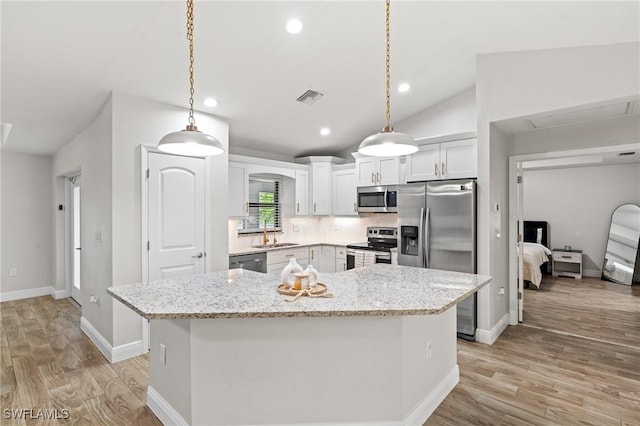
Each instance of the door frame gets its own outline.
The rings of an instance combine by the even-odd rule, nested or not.
[[[508,277],[509,297],[509,325],[518,325],[518,283],[517,228],[518,212],[523,210],[523,205],[518,203],[517,188],[517,177],[519,164],[525,161],[551,159],[584,155],[602,154],[622,150],[640,150],[640,143],[627,143],[614,145],[553,151],[509,156],[509,241],[509,273]]]
[[[82,247],[82,223],[81,219],[82,215],[82,211],[81,207],[82,203],[81,173],[77,172],[69,175],[66,178],[66,182],[68,194],[68,200],[67,204],[68,208],[68,222],[69,226],[67,232],[70,234],[66,237],[69,238],[69,261],[69,280],[70,284],[69,289],[69,295],[78,305],[83,306],[83,300],[78,301],[73,297],[74,291],[75,269],[76,265],[75,258],[76,253],[75,240],[75,215],[76,207],[78,207],[80,224],[79,228],[80,236],[80,247]],[[77,186],[80,191],[80,206],[76,206],[74,194],[74,190]],[[81,260],[82,258],[81,253],[79,253],[80,265],[80,273],[81,275],[82,267]],[[80,276],[80,287],[79,291],[82,292],[82,280]],[[74,178],[78,179],[77,184]]]
[[[151,153],[155,153],[165,155],[181,156],[172,154],[161,151],[154,146],[140,145],[138,150],[140,161],[140,172],[139,176],[140,182],[140,220],[141,242],[140,246],[141,262],[141,281],[147,283],[149,279],[149,252],[147,249],[147,241],[149,241],[148,216],[148,189],[147,172],[149,160],[147,156]],[[204,272],[212,271],[212,244],[210,232],[211,214],[210,205],[211,207],[210,180],[210,172],[209,161],[204,157],[189,157],[192,158],[201,158],[204,162],[204,190],[205,194],[204,205],[204,228],[205,236],[204,240],[205,248],[205,253],[210,254],[204,258]],[[142,345],[144,353],[149,351],[149,321],[141,317],[142,329]]]
[[[73,226],[72,219],[71,204],[72,194],[70,178],[74,176],[81,175],[81,168],[77,168],[57,176],[63,180],[64,202],[64,247],[65,287],[64,294],[60,297],[57,293],[55,298],[66,297],[71,297],[71,289],[73,285],[73,263],[72,248],[74,244],[71,236]]]

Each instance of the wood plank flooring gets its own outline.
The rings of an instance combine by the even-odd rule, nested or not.
[[[47,296],[0,303],[0,424],[5,425],[52,425],[61,424],[84,425],[162,425],[146,405],[146,391],[148,384],[149,359],[144,355],[111,365],[80,329],[80,312],[67,299],[59,300]],[[22,416],[13,416],[4,409],[29,409],[34,410]]]
[[[458,340],[458,359],[461,381],[430,418],[425,425],[640,425],[640,349],[578,338],[525,326],[510,326],[492,346]],[[156,425],[161,424],[145,405],[149,366],[148,357],[142,356],[110,365],[82,332],[79,326],[79,312],[66,300],[54,300],[50,296],[0,303],[0,424]],[[2,414],[7,409],[69,409],[69,418],[60,420],[6,419]]]
[[[545,276],[539,289],[525,289],[524,298],[524,324],[618,344],[640,348],[640,285],[627,286],[586,276],[582,281],[571,278]]]

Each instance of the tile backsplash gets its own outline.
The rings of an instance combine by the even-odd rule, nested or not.
[[[283,218],[283,231],[276,234],[278,242],[305,243],[325,243],[344,244],[367,241],[366,230],[368,226],[384,226],[395,227],[397,223],[397,213],[387,214],[364,214],[359,217],[315,217]],[[228,227],[229,251],[233,252],[251,247],[262,243],[262,234],[237,235],[237,220],[230,218]],[[273,236],[270,232],[268,239],[272,240]]]

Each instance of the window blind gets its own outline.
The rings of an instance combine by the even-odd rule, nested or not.
[[[238,233],[248,233],[263,232],[265,228],[269,231],[281,231],[280,183],[278,180],[264,179],[254,179],[249,179],[249,209],[248,216],[238,222]]]

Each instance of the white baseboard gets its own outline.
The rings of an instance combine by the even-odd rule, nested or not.
[[[17,300],[43,296],[50,295],[52,294],[53,288],[49,286],[43,287],[23,290],[13,291],[0,293],[0,302],[3,302]]]
[[[114,363],[143,354],[142,347],[142,341],[137,341],[114,347],[106,340],[84,316],[82,316],[80,322],[81,329],[92,341],[110,363]]]
[[[424,424],[431,415],[455,387],[459,381],[459,368],[457,363],[447,376],[431,391],[403,421],[371,422],[358,422],[358,425],[365,426],[412,426]],[[147,405],[164,425],[186,426],[188,423],[175,409],[168,401],[166,401],[150,384],[147,389]],[[334,423],[312,423],[308,426],[354,426],[353,422],[345,423],[336,422]]]
[[[509,323],[509,314],[507,313],[498,321],[496,325],[489,330],[485,330],[479,329],[476,330],[476,340],[479,342],[491,345],[496,341],[499,336],[507,327]]]
[[[62,290],[56,290],[53,288],[51,288],[51,296],[56,300],[70,297],[70,290],[66,289]]]
[[[454,388],[459,381],[459,368],[457,364],[450,372],[425,398],[405,419],[404,424],[406,426],[423,425],[431,415]]]
[[[188,426],[189,424],[173,407],[170,403],[165,400],[150,384],[147,389],[147,405],[160,421],[164,425]]]
[[[118,346],[112,348],[111,362],[114,363],[140,355],[144,353],[142,349],[143,345],[141,339],[130,343]]]

